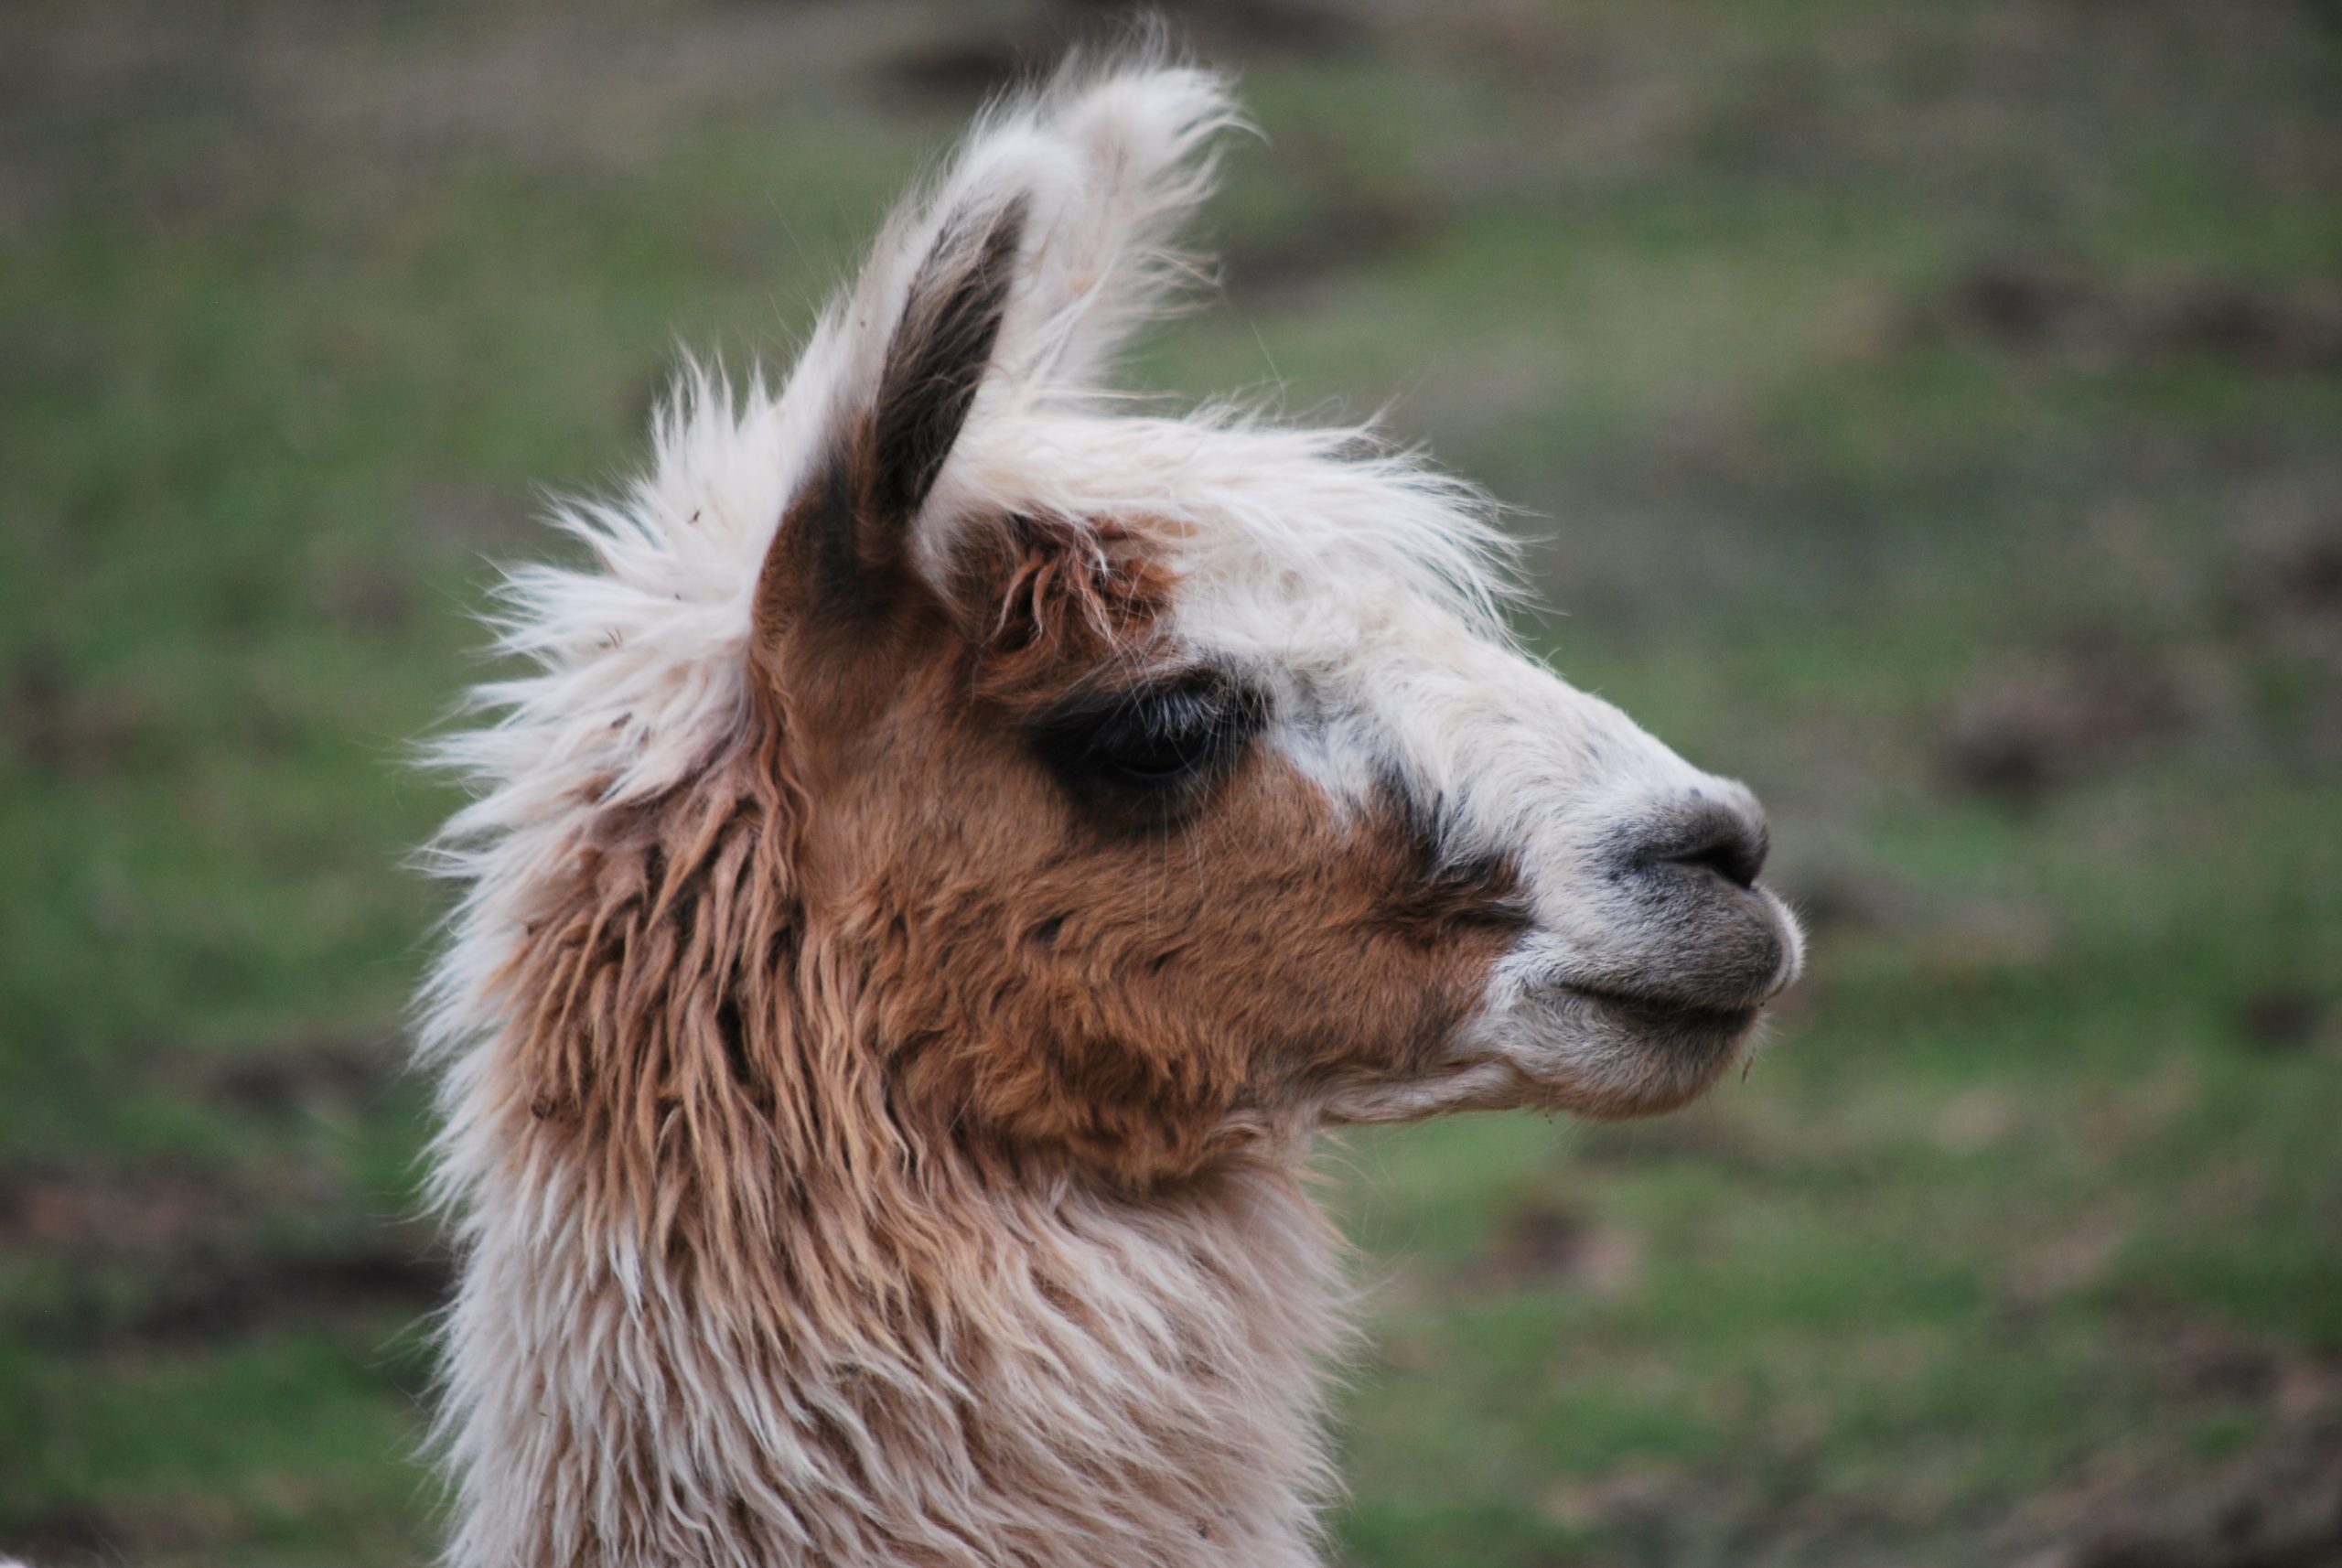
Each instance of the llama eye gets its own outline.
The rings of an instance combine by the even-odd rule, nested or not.
[[[1209,758],[1225,720],[1221,705],[1204,693],[1180,691],[1149,695],[1109,718],[1093,732],[1089,744],[1092,760],[1130,779],[1145,782],[1169,782],[1195,770]]]
[[[1070,785],[1140,794],[1167,789],[1202,775],[1233,757],[1260,722],[1258,698],[1214,674],[1080,703],[1052,715],[1036,735],[1043,755]]]

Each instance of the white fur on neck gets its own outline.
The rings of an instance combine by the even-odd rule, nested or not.
[[[507,1201],[476,1210],[470,1266],[449,1321],[449,1458],[462,1479],[458,1529],[446,1560],[461,1568],[844,1565],[1064,1568],[1306,1568],[1319,1562],[1314,1509],[1333,1488],[1319,1434],[1321,1362],[1340,1341],[1335,1240],[1314,1207],[1284,1174],[1261,1168],[1173,1200],[1118,1201],[1077,1189],[1019,1195],[990,1212],[981,1271],[953,1283],[959,1316],[926,1339],[854,1324],[815,1328],[798,1316],[785,1343],[758,1324],[724,1320],[652,1266],[633,1278],[565,1207],[561,1190],[521,1182]],[[838,1431],[887,1412],[846,1468],[837,1465]]]

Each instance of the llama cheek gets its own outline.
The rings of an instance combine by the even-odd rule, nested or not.
[[[1058,1150],[1128,1183],[1189,1173],[1199,1165],[1241,1088],[1241,1076],[1192,1039],[1194,1020],[1149,1003],[1119,980],[1118,944],[1101,940],[1091,919],[1069,928],[1060,920],[1047,942],[1003,940],[1004,933],[1044,926],[1053,918],[1038,910],[1065,894],[1047,887],[1034,908],[1002,907],[986,877],[919,899],[891,879],[855,924],[880,940],[865,987],[884,1002],[876,1030],[893,1101],[917,1134],[964,1149]]]

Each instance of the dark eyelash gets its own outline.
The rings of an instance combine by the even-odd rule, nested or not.
[[[1079,792],[1145,796],[1164,792],[1223,768],[1261,725],[1264,707],[1257,693],[1217,672],[1202,671],[1155,685],[1093,696],[1058,708],[1035,727],[1034,740],[1042,756],[1065,782]]]
[[[1093,758],[1133,775],[1174,777],[1191,770],[1210,752],[1228,720],[1223,706],[1206,695],[1187,690],[1146,695],[1106,718],[1089,736],[1086,748]]]

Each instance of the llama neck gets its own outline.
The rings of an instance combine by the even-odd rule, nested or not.
[[[478,1022],[444,1060],[440,1180],[461,1211],[465,1267],[447,1330],[444,1440],[457,1482],[454,1568],[782,1568],[789,1566],[1296,1568],[1314,1563],[1312,1502],[1327,1490],[1316,1365],[1338,1339],[1335,1242],[1284,1154],[1265,1146],[1145,1194],[1119,1191],[1070,1169],[974,1155],[941,1128],[908,1123],[887,1075],[867,943],[810,921],[793,889],[794,855],[779,759],[744,754],[681,794],[593,812],[582,831],[509,844],[484,877],[442,982],[451,1016]]]
[[[925,1215],[836,1212],[809,1203],[795,1236],[770,1238],[778,1296],[740,1296],[686,1220],[655,1257],[595,1228],[596,1209],[551,1168],[518,1169],[506,1187],[479,1194],[464,1283],[450,1326],[450,1444],[463,1483],[453,1562],[466,1568],[823,1564],[1242,1564],[1290,1568],[1315,1563],[1310,1501],[1325,1490],[1315,1363],[1336,1337],[1330,1234],[1289,1171],[1257,1165],[1217,1172],[1170,1193],[1120,1198],[1076,1184],[990,1194],[940,1183]],[[901,1233],[932,1226],[956,1239],[949,1266],[932,1278],[891,1268],[883,1255]]]

